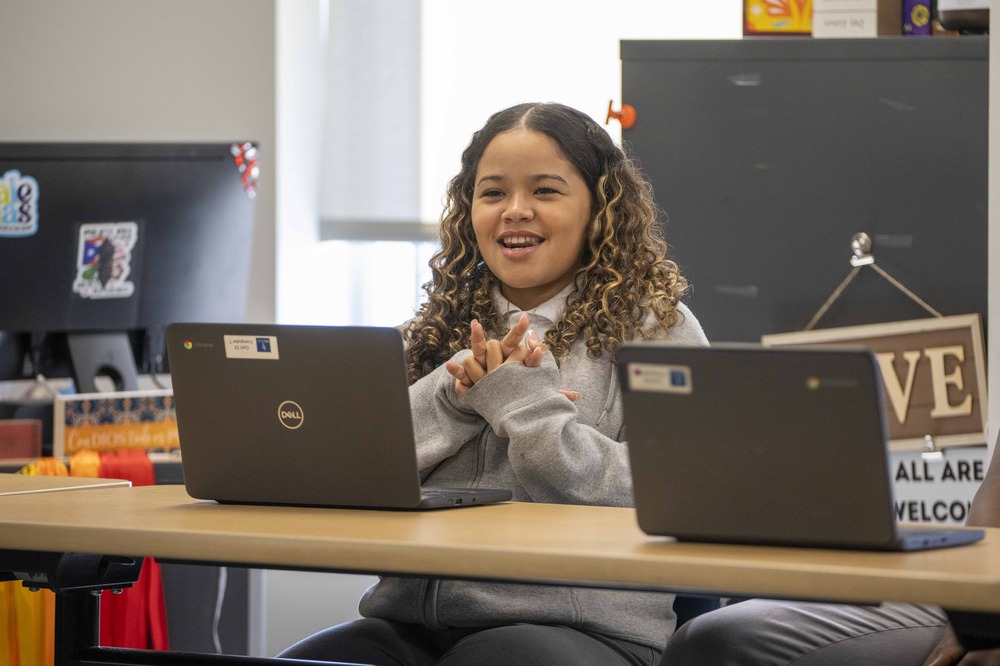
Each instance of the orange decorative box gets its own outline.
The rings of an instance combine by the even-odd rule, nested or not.
[[[745,36],[768,35],[808,35],[812,33],[813,0],[744,0],[744,27],[743,32]]]

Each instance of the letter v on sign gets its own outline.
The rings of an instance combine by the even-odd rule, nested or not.
[[[894,367],[895,352],[883,352],[875,354],[880,367],[886,392],[892,406],[897,421],[901,424],[905,423],[914,381],[917,364],[922,354],[919,350],[903,351],[903,357],[907,364],[905,389],[901,384]]]

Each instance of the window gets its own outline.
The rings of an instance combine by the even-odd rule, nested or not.
[[[437,244],[425,230],[439,218],[447,181],[457,172],[461,150],[491,112],[522,101],[561,101],[587,112],[603,124],[609,100],[621,106],[619,39],[740,38],[743,0],[625,0],[611,4],[594,0],[509,0],[501,4],[446,0],[411,3],[394,0],[330,0],[325,78],[317,84],[327,86],[326,113],[319,131],[322,149],[318,167],[316,215],[321,219],[320,243],[306,242],[281,254],[278,297],[282,323],[396,325],[411,317],[422,297],[421,285],[429,279],[428,260]],[[614,123],[607,129],[617,141],[621,134]]]

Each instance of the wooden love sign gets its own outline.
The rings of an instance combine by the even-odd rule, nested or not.
[[[764,346],[817,345],[838,345],[865,346],[873,351],[879,363],[883,381],[891,451],[927,450],[929,436],[935,448],[986,444],[987,395],[984,347],[980,315],[974,314],[761,336],[761,341]]]

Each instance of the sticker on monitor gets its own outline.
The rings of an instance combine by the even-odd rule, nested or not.
[[[0,179],[0,237],[17,237],[30,236],[37,233],[39,221],[38,214],[38,204],[39,188],[36,179],[28,175],[23,175],[17,170],[7,170]]]
[[[80,226],[76,277],[73,284],[73,291],[84,298],[95,299],[128,298],[135,292],[135,285],[129,278],[131,271],[132,251],[136,244],[138,233],[138,225],[134,222],[111,222],[107,223],[88,223]]]

